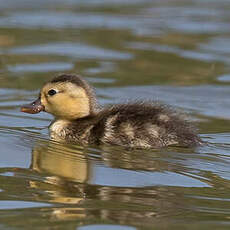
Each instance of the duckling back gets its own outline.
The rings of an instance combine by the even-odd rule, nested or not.
[[[67,127],[69,135],[66,135],[69,140],[73,140],[85,143],[98,144],[103,143],[138,148],[151,148],[162,147],[171,145],[188,146],[193,146],[198,145],[201,141],[194,129],[186,120],[182,119],[182,116],[175,112],[175,111],[164,105],[147,103],[136,103],[134,104],[125,104],[108,107],[92,117],[89,117],[77,120],[68,127]]]

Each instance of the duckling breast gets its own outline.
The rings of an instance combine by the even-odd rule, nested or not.
[[[70,122],[66,120],[54,120],[56,121],[52,122],[50,126],[49,125],[50,138],[54,140],[59,141],[65,140],[68,132],[67,133],[67,128]]]

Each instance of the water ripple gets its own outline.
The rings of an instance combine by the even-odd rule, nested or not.
[[[134,56],[130,54],[122,52],[105,49],[88,45],[87,45],[80,43],[66,43],[62,42],[64,43],[55,43],[39,45],[29,46],[19,47],[13,48],[9,50],[9,53],[14,54],[27,54],[48,55],[50,54],[55,55],[66,56],[74,58],[83,59],[91,59],[112,60],[125,60],[130,59]]]
[[[18,201],[7,201],[1,200],[0,203],[0,210],[13,209],[20,209],[29,208],[46,207],[51,206],[50,204],[44,203],[34,202]]]
[[[9,71],[18,73],[19,72],[43,72],[60,71],[65,71],[70,70],[75,66],[71,63],[59,62],[52,62],[54,63],[48,62],[50,63],[46,63],[28,64],[18,64],[13,66],[9,66],[7,67]]]

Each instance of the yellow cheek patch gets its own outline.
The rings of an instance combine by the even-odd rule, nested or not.
[[[41,99],[42,103],[45,107],[45,110],[50,113],[57,117],[61,117],[68,120],[71,120],[83,117],[89,115],[90,111],[90,103],[87,94],[84,89],[73,84],[69,82],[62,82],[60,83],[49,83],[44,86],[41,92]],[[57,91],[57,94],[56,94],[52,96],[48,95],[48,90],[53,89]]]

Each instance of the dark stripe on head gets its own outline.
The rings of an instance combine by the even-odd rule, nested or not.
[[[60,75],[51,80],[51,83],[66,82],[70,82],[85,89],[89,88],[88,83],[84,82],[86,81],[82,79],[79,75],[63,74],[61,75]]]

